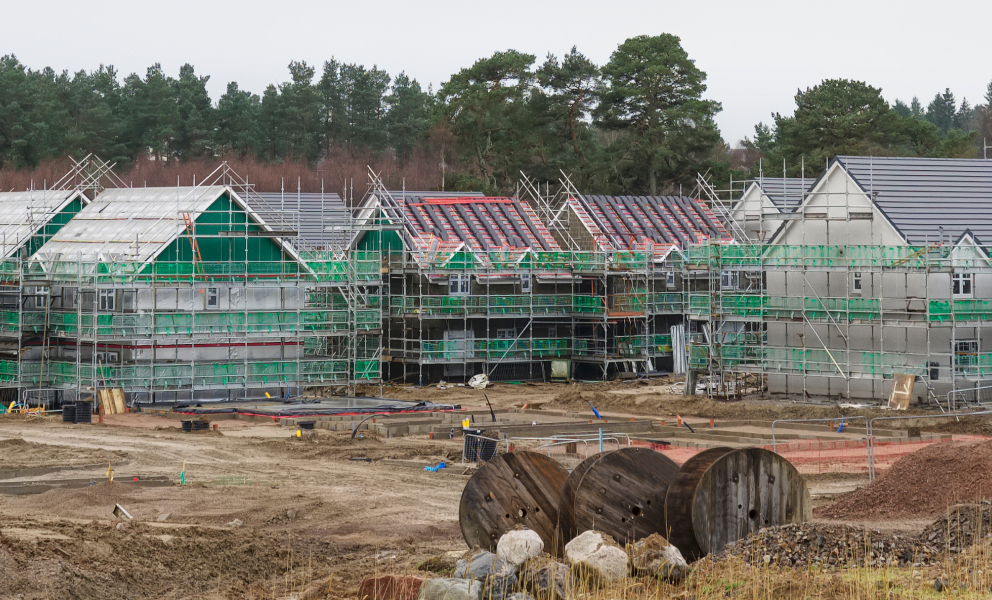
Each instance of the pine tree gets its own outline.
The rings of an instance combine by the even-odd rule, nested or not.
[[[936,94],[933,100],[927,107],[926,116],[927,120],[937,126],[940,131],[945,135],[954,127],[954,117],[956,113],[956,102],[953,93],[948,89],[942,94]]]
[[[173,84],[177,105],[176,138],[173,149],[177,156],[183,159],[211,155],[214,142],[214,109],[206,89],[209,76],[197,77],[193,65],[186,64],[181,67],[179,77]]]
[[[221,152],[233,152],[241,159],[258,150],[258,121],[261,109],[261,100],[257,95],[240,89],[236,82],[229,82],[226,93],[219,99],[216,111],[217,125],[215,138],[217,150]]]
[[[389,145],[401,161],[405,161],[410,155],[415,147],[423,143],[429,121],[432,102],[430,95],[422,90],[418,82],[408,77],[405,72],[401,72],[394,80],[390,95],[385,98],[388,109],[384,119],[387,132]]]

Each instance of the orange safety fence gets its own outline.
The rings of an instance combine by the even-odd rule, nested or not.
[[[762,447],[776,452],[791,462],[800,473],[809,475],[831,473],[868,475],[872,458],[876,474],[889,468],[899,459],[925,447],[941,443],[990,441],[990,437],[971,435],[954,435],[944,439],[920,439],[892,441],[872,441],[873,456],[869,456],[867,440],[810,440],[786,442]],[[652,448],[664,454],[680,465],[706,448],[685,447],[646,441],[633,441],[632,445]]]

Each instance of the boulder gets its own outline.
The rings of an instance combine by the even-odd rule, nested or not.
[[[426,579],[420,589],[418,600],[481,600],[484,585],[479,581],[466,579],[444,578]]]
[[[628,554],[607,534],[595,531],[586,531],[575,538],[565,546],[565,555],[574,570],[594,580],[601,582],[611,582],[626,578],[629,573]]]
[[[510,571],[501,573],[489,575],[484,581],[483,598],[486,600],[507,600],[516,592],[520,591],[521,589],[517,574],[514,572]]]
[[[424,580],[418,577],[408,576],[387,575],[383,576],[366,578],[358,588],[358,600],[416,600]]]
[[[570,587],[570,573],[567,565],[557,562],[545,554],[527,561],[520,567],[519,578],[522,587],[529,591],[533,596],[542,600],[566,600],[567,592]]]
[[[635,574],[642,576],[660,577],[674,583],[680,581],[688,571],[688,565],[678,548],[671,544],[662,536],[656,533],[636,542],[631,549],[630,560]]]
[[[539,556],[544,548],[543,539],[535,532],[528,529],[519,529],[507,532],[498,540],[496,555],[500,561],[516,567],[531,558]]]
[[[482,580],[490,575],[514,570],[498,559],[496,555],[487,551],[477,551],[457,561],[454,573],[455,578],[477,579]]]

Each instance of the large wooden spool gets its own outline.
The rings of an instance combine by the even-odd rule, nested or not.
[[[568,476],[567,471],[555,460],[543,454],[526,451],[517,451],[497,456],[480,468],[467,483],[460,500],[459,517],[461,531],[468,546],[494,551],[500,537],[515,527],[521,525],[538,533],[549,551],[557,547],[558,506],[562,487]]]
[[[673,484],[669,486],[666,501],[668,539],[690,561],[721,550],[729,543],[747,536],[760,528],[807,521],[811,515],[811,503],[809,491],[802,477],[791,463],[780,455],[761,448],[732,449],[728,448],[714,448],[699,453],[682,465]]]
[[[595,461],[587,461],[580,466],[587,465],[575,487],[571,507],[563,505],[559,510],[570,512],[561,519],[569,528],[562,533],[573,536],[587,530],[594,529],[611,535],[618,543],[625,544],[655,533],[665,533],[665,500],[668,487],[675,477],[679,466],[666,456],[652,449],[631,447],[604,453]]]
[[[572,470],[562,487],[559,506],[559,531],[563,542],[567,543],[581,532],[577,530],[573,515],[575,495],[582,478],[592,465],[605,455],[605,451],[590,456]]]

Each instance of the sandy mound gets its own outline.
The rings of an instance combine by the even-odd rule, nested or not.
[[[951,505],[992,496],[992,442],[981,442],[976,444],[936,444],[922,449],[899,460],[885,473],[869,484],[835,503],[815,510],[816,516],[836,519],[859,518],[897,518],[932,515],[944,512]]]
[[[73,447],[29,442],[19,439],[0,440],[0,456],[4,457],[0,465],[0,471],[40,467],[71,466],[106,464],[110,462],[117,464],[127,459],[127,454],[123,452],[98,449]]]

